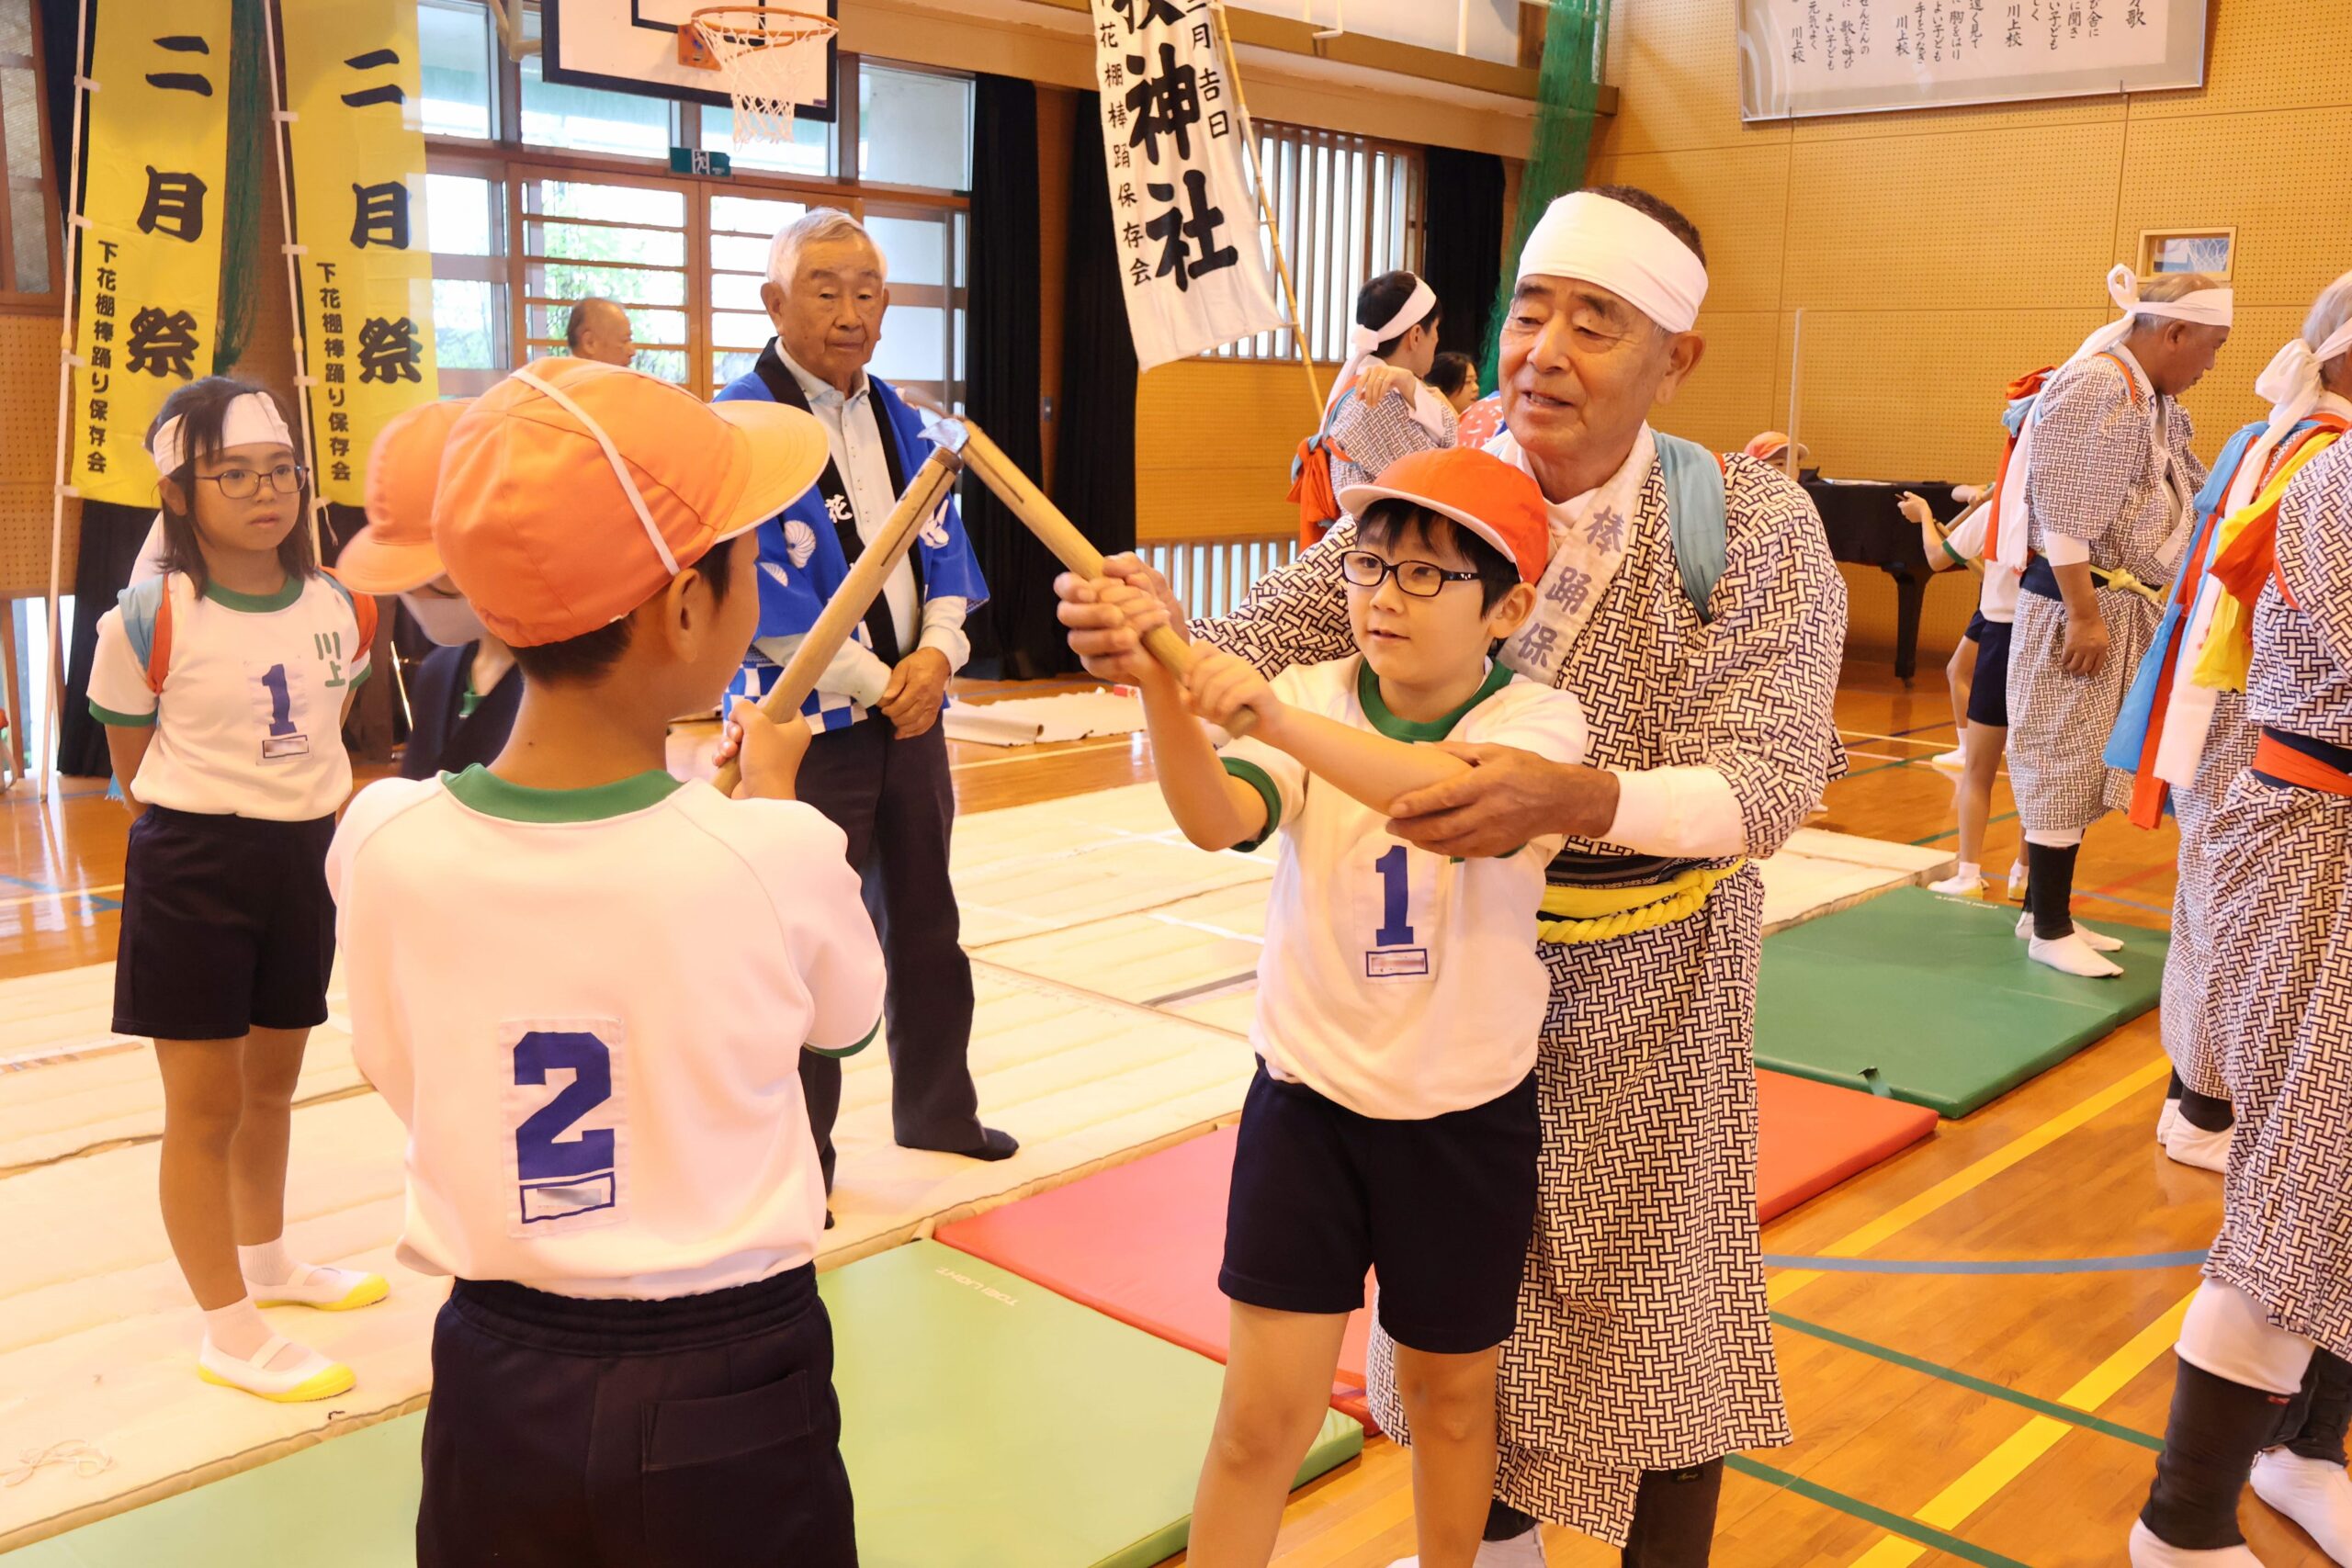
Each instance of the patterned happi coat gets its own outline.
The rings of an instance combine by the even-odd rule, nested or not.
[[[1498,1496],[1522,1510],[1622,1545],[1641,1473],[1790,1440],[1770,1337],[1756,1212],[1757,1103],[1751,1040],[1764,900],[1760,876],[1751,864],[1684,921],[1598,943],[1544,946],[1553,987],[1537,1066],[1544,1130],[1538,1218],[1521,1292],[1518,1330],[1501,1355]],[[1737,455],[1727,461],[1727,562],[1701,623],[1675,569],[1661,474],[1651,466],[1625,558],[1561,663],[1556,682],[1581,699],[1590,723],[1591,762],[1606,769],[1709,764],[1730,780],[1753,857],[1772,853],[1802,823],[1841,759],[1831,713],[1846,626],[1846,593],[1810,500],[1776,468]],[[1320,544],[1261,582],[1241,609],[1194,631],[1269,672],[1352,652],[1339,558],[1354,541],[1345,522]],[[1375,1333],[1373,1394],[1382,1427],[1403,1436],[1389,1345]],[[1607,852],[1618,847],[1570,839],[1569,850]]]
[[[2205,1032],[2237,1116],[2225,1182],[2225,1216],[2206,1270],[2262,1303],[2271,1321],[2340,1357],[2352,1357],[2352,797],[2268,783],[2248,770],[2235,776],[2206,832],[2212,942],[2203,1018]],[[2352,749],[2352,442],[2339,442],[2304,468],[2287,488],[2277,527],[2278,572],[2256,607],[2246,708],[2254,724]]]
[[[2062,367],[2042,389],[2028,483],[2029,547],[2043,553],[2052,534],[2087,543],[2093,567],[2127,571],[2154,589],[2169,585],[2178,560],[2165,558],[2207,472],[2190,450],[2192,422],[2175,399],[2154,392],[2127,353],[2120,349]],[[2110,638],[2107,656],[2094,675],[2072,676],[2062,665],[2066,614],[2063,602],[2031,591],[2021,592],[2012,634],[2007,694],[2010,718],[2006,760],[2021,826],[2027,832],[2086,829],[2109,809],[2128,807],[2132,780],[2106,767],[2103,749],[2162,615],[2160,605],[2134,592],[2101,587],[2096,598]],[[2177,471],[2177,495],[2168,494],[2167,463]]]

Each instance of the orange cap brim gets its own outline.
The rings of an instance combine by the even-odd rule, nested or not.
[[[1340,491],[1337,498],[1350,517],[1359,517],[1376,502],[1388,499],[1404,500],[1451,520],[1492,546],[1521,573],[1521,580],[1532,583],[1540,581],[1543,563],[1538,563],[1534,575],[1530,575],[1527,562],[1520,559],[1512,546],[1489,523],[1463,508],[1407,490],[1373,483],[1349,486]]]
[[[374,527],[364,528],[345,544],[335,564],[336,574],[346,585],[358,592],[377,595],[394,595],[416,589],[442,575],[445,570],[437,549],[430,541],[411,545],[390,545],[380,541]]]
[[[814,486],[831,459],[824,428],[812,414],[784,405],[748,400],[731,400],[709,405],[732,429],[741,455],[738,468],[743,478],[738,491],[715,512],[716,538],[733,537],[776,515]]]

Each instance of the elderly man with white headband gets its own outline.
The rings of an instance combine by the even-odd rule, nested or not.
[[[2109,291],[2123,316],[2089,336],[2042,388],[2010,464],[2025,483],[2003,487],[1999,564],[2022,569],[2009,661],[2007,763],[2028,859],[2027,912],[2018,923],[2032,960],[2081,977],[2113,977],[2123,971],[2105,955],[2121,943],[2074,922],[2071,908],[2075,858],[2086,829],[2110,807],[2128,805],[2128,780],[2105,767],[2103,746],[2160,618],[2163,592],[2176,575],[2196,521],[2191,502],[2207,473],[2191,451],[2192,423],[2177,399],[2206,373],[2230,333],[2232,291],[2200,274],[2165,275],[2143,284],[2121,265],[2108,276]]]
[[[2178,876],[2164,981],[2163,1041],[2176,1067],[2158,1136],[2175,1160],[2220,1172],[2226,1163],[2233,1121],[2228,1093],[2205,1037],[2200,1016],[2215,936],[2209,920],[2208,829],[2229,784],[2253,756],[2257,735],[2244,711],[2244,659],[2224,690],[2194,681],[2220,621],[2223,644],[2240,641],[2245,617],[2222,613],[2230,592],[2211,570],[2225,547],[2245,536],[2251,505],[2275,478],[2318,455],[2352,421],[2352,273],[2320,293],[2301,333],[2278,351],[2255,385],[2271,411],[2231,436],[2194,503],[2198,523],[2163,616],[2108,744],[2107,764],[2135,775],[2128,813],[2135,826],[2154,829],[2169,808],[2179,826]]]
[[[1543,953],[1553,987],[1536,1074],[1545,1130],[1538,1221],[1522,1282],[1517,1335],[1502,1350],[1496,1506],[1479,1564],[1540,1564],[1535,1519],[1563,1523],[1625,1549],[1627,1562],[1679,1568],[1707,1562],[1724,1454],[1789,1440],[1770,1332],[1754,1205],[1757,1111],[1751,1039],[1763,894],[1754,865],[1802,825],[1838,755],[1831,709],[1844,632],[1845,593],[1811,502],[1781,473],[1743,454],[1723,458],[1651,430],[1648,411],[1672,397],[1704,352],[1693,326],[1708,282],[1698,233],[1681,215],[1646,192],[1610,186],[1560,197],[1530,236],[1500,343],[1506,430],[1488,448],[1534,476],[1550,504],[1553,550],[1532,623],[1500,654],[1519,673],[1577,692],[1590,716],[1590,766],[1560,766],[1506,748],[1462,747],[1475,769],[1396,803],[1398,837],[1456,856],[1503,854],[1542,834],[1570,836],[1550,873]],[[1228,616],[1191,629],[1269,671],[1344,656],[1351,648],[1340,558],[1354,536],[1344,523]],[[1060,614],[1081,657],[1130,647],[1133,635],[1078,580],[1063,579]],[[1392,1356],[1374,1341],[1374,1398],[1384,1429],[1402,1434]],[[1112,572],[1168,593],[1154,573],[1124,558]]]

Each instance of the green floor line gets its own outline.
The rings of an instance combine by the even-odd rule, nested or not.
[[[1957,836],[1958,830],[1957,827],[1911,840],[1915,847],[1928,845],[1942,839]],[[1987,827],[2014,819],[2018,814],[2013,810],[1987,818]]]
[[[1777,1486],[1821,1505],[1937,1551],[1985,1568],[2030,1568],[2030,1564],[1999,1554],[1928,1526],[1739,1454],[1725,1456],[1726,1468],[1734,1472]]]
[[[2064,1404],[2023,1393],[2007,1386],[1776,1311],[1770,1315],[1774,1324],[2075,1426],[2100,1433],[2154,1451],[2163,1450],[2162,1438]]]

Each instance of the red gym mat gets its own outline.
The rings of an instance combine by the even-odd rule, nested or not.
[[[1227,1303],[1216,1287],[1236,1129],[1227,1128],[1035,1196],[939,1228],[935,1239],[998,1265],[1128,1325],[1222,1362],[1227,1352]],[[1939,1119],[1932,1110],[1766,1070],[1758,1073],[1760,1107],[1759,1218],[1770,1220],[1930,1134]],[[1364,1396],[1368,1315],[1361,1310],[1351,1316],[1332,1396],[1334,1406],[1372,1426]]]
[[[1146,1332],[1223,1363],[1227,1350],[1228,1303],[1217,1288],[1236,1129],[1226,1128],[1062,1187],[939,1228],[934,1239],[975,1255]],[[1361,1309],[1351,1316],[1333,1393],[1334,1406],[1373,1427],[1364,1394],[1368,1315]]]
[[[1770,1220],[1930,1134],[1939,1117],[1928,1108],[1768,1070],[1758,1070],[1760,1145],[1757,1184],[1760,1221]]]

